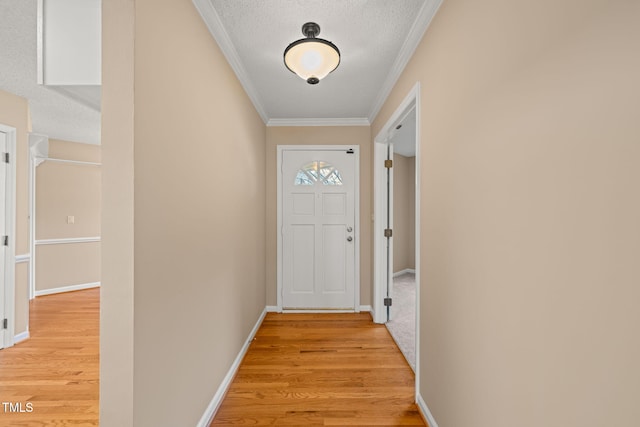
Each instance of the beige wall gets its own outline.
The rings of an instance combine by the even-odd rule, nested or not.
[[[640,126],[637,115],[640,110],[639,2],[626,0],[602,1],[446,0],[374,124],[372,134],[376,134],[417,80],[421,83],[420,121],[421,135],[421,270],[420,391],[440,426],[539,426],[566,427],[635,426],[640,418],[640,379],[639,302],[640,210],[638,187],[640,180]]]
[[[139,0],[134,3],[123,0],[103,3],[103,195],[103,269],[101,333],[101,425],[158,426],[196,425],[265,307],[265,127],[191,2]],[[121,315],[125,319],[111,322]]]
[[[30,130],[30,122],[28,100],[0,90],[0,123],[9,126],[16,128],[17,135],[16,148],[16,248],[16,255],[25,255],[29,253],[28,193],[28,134]],[[28,289],[28,283],[23,283],[29,277],[22,274],[23,266],[16,265],[15,302],[15,335],[25,332],[28,327],[28,304],[29,300]]]
[[[45,161],[36,168],[36,240],[88,237],[100,237],[100,203],[101,171],[99,166],[61,163],[49,161]],[[74,223],[70,224],[66,221],[68,216],[74,216]]]
[[[399,154],[395,153],[393,157],[393,267],[394,273],[409,269],[415,269],[415,157],[406,157]]]
[[[73,243],[49,245],[37,245],[36,250],[36,291],[49,291],[59,288],[75,285],[94,284],[100,281],[100,242],[86,242],[82,243]]]
[[[134,165],[134,66],[135,0],[110,0],[102,3],[102,105],[101,112],[102,186],[101,263],[102,267],[100,301],[100,426],[112,426],[133,427],[134,337]]]
[[[99,145],[95,145],[83,143],[79,143],[55,139],[49,139],[49,146],[48,157],[53,158],[79,161],[100,163],[101,159],[101,148]]]
[[[266,232],[267,305],[275,306],[277,302],[277,169],[277,145],[356,145],[360,147],[360,224],[361,230],[360,241],[360,305],[370,305],[372,290],[371,261],[372,257],[371,242],[372,225],[371,216],[371,197],[372,191],[371,168],[372,157],[370,128],[367,126],[301,127],[267,127],[266,134],[267,147],[266,166],[266,211],[267,215]]]

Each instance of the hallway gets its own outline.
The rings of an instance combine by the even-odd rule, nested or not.
[[[283,314],[269,313],[258,332],[214,420],[211,425],[381,425],[393,426],[404,425],[425,425],[414,402],[415,385],[413,373],[385,327],[373,323],[369,314]]]

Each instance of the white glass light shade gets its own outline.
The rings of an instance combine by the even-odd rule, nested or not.
[[[331,43],[323,39],[311,38],[306,38],[293,43],[286,50],[284,56],[285,65],[289,69],[308,82],[313,84],[324,78],[331,72],[336,69],[340,62],[340,54],[336,47]]]

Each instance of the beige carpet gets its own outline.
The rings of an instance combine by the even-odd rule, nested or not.
[[[415,274],[411,273],[405,273],[394,278],[393,289],[392,320],[386,323],[387,327],[409,364],[415,372],[415,350],[416,296],[416,291]]]

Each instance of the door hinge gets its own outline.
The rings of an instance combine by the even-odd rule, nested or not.
[[[3,329],[8,329],[8,320],[6,317],[3,321]]]
[[[384,237],[388,238],[392,237],[392,229],[385,229],[384,232]]]
[[[349,149],[345,152],[348,154],[354,154],[354,150],[353,149]]]
[[[393,167],[393,160],[389,159],[387,160],[385,160],[384,165],[385,168],[389,169]]]
[[[4,246],[9,246],[8,236],[6,235],[2,237],[3,245]]]
[[[4,158],[4,162],[8,164],[9,162],[10,164],[10,154],[7,152],[5,152],[3,158]]]
[[[384,298],[384,305],[385,307],[389,307],[392,306],[392,298],[388,297]]]

